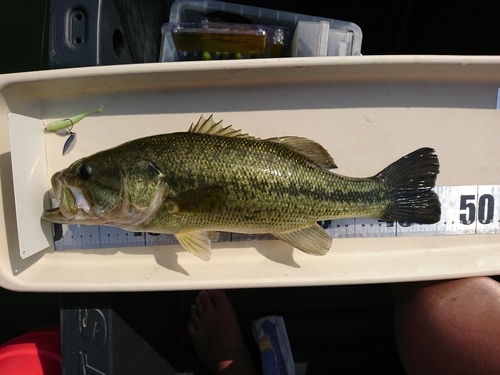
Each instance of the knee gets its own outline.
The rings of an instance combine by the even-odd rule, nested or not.
[[[396,341],[402,361],[409,374],[432,373],[462,373],[468,368],[474,367],[476,363],[489,364],[498,371],[500,363],[487,354],[492,350],[496,350],[496,343],[488,338],[498,337],[500,332],[500,310],[500,284],[488,277],[477,277],[465,279],[446,281],[401,284],[392,286],[394,301],[394,325]],[[478,355],[478,348],[481,348],[482,355]]]
[[[396,284],[392,285],[392,290],[394,305],[395,309],[409,309],[408,313],[415,310],[424,310],[428,312],[434,311],[438,312],[442,310],[448,311],[458,304],[467,306],[471,304],[471,300],[487,300],[500,301],[500,284],[494,280],[488,277],[473,277],[471,278],[459,279],[443,281],[434,281]]]

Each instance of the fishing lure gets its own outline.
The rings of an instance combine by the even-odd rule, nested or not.
[[[103,105],[101,107],[72,117],[54,121],[48,124],[45,128],[46,131],[54,132],[59,135],[64,136],[69,136],[64,145],[62,154],[65,155],[72,149],[75,143],[76,137],[76,133],[72,132],[73,125],[89,115],[96,113],[101,113],[103,109]]]
[[[73,148],[76,138],[76,133],[69,131],[68,134],[69,134],[69,138],[66,141],[63,147],[63,151],[62,152],[63,156],[67,154]]]
[[[72,117],[54,121],[45,126],[45,131],[55,132],[62,129],[72,128],[73,125],[80,121],[84,118],[92,114],[97,113],[101,113],[103,109],[103,105],[101,107]]]

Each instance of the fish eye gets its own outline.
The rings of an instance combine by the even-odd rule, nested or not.
[[[92,170],[91,166],[87,164],[83,164],[78,168],[77,172],[78,176],[84,180],[88,180],[90,178]]]

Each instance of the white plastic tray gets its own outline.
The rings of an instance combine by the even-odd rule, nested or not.
[[[346,284],[403,281],[500,274],[500,234],[390,238],[356,238],[334,239],[331,251],[324,257],[308,256],[279,241],[268,241],[214,244],[212,259],[205,263],[177,246],[121,248],[54,252],[52,246],[26,259],[21,259],[15,214],[16,204],[13,183],[8,124],[9,112],[48,121],[70,116],[104,105],[104,112],[77,125],[78,143],[68,156],[60,156],[64,139],[50,134],[45,136],[48,190],[50,176],[76,159],[134,138],[151,134],[185,130],[204,113],[262,138],[284,135],[305,136],[319,141],[331,152],[342,174],[353,176],[373,175],[395,160],[419,147],[428,146],[435,148],[442,162],[438,185],[500,185],[500,111],[496,110],[498,89],[500,85],[500,57],[379,56],[375,57],[336,57],[271,60],[178,63],[98,67],[24,73],[0,76],[0,190],[0,286],[16,290],[47,291],[118,291]],[[31,149],[27,136],[26,151]]]

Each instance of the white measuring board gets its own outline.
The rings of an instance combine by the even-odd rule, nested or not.
[[[427,225],[399,222],[387,222],[364,218],[355,218],[323,221],[318,223],[334,238],[394,237],[464,235],[500,233],[500,185],[472,185],[468,186],[439,186],[434,189],[440,198],[442,214],[439,223]],[[68,250],[142,246],[155,246],[179,244],[173,235],[130,232],[116,228],[104,226],[62,225],[55,224],[54,247],[56,251]],[[232,242],[273,239],[272,234],[254,235],[233,233],[218,232],[211,234],[211,241],[216,242]]]

